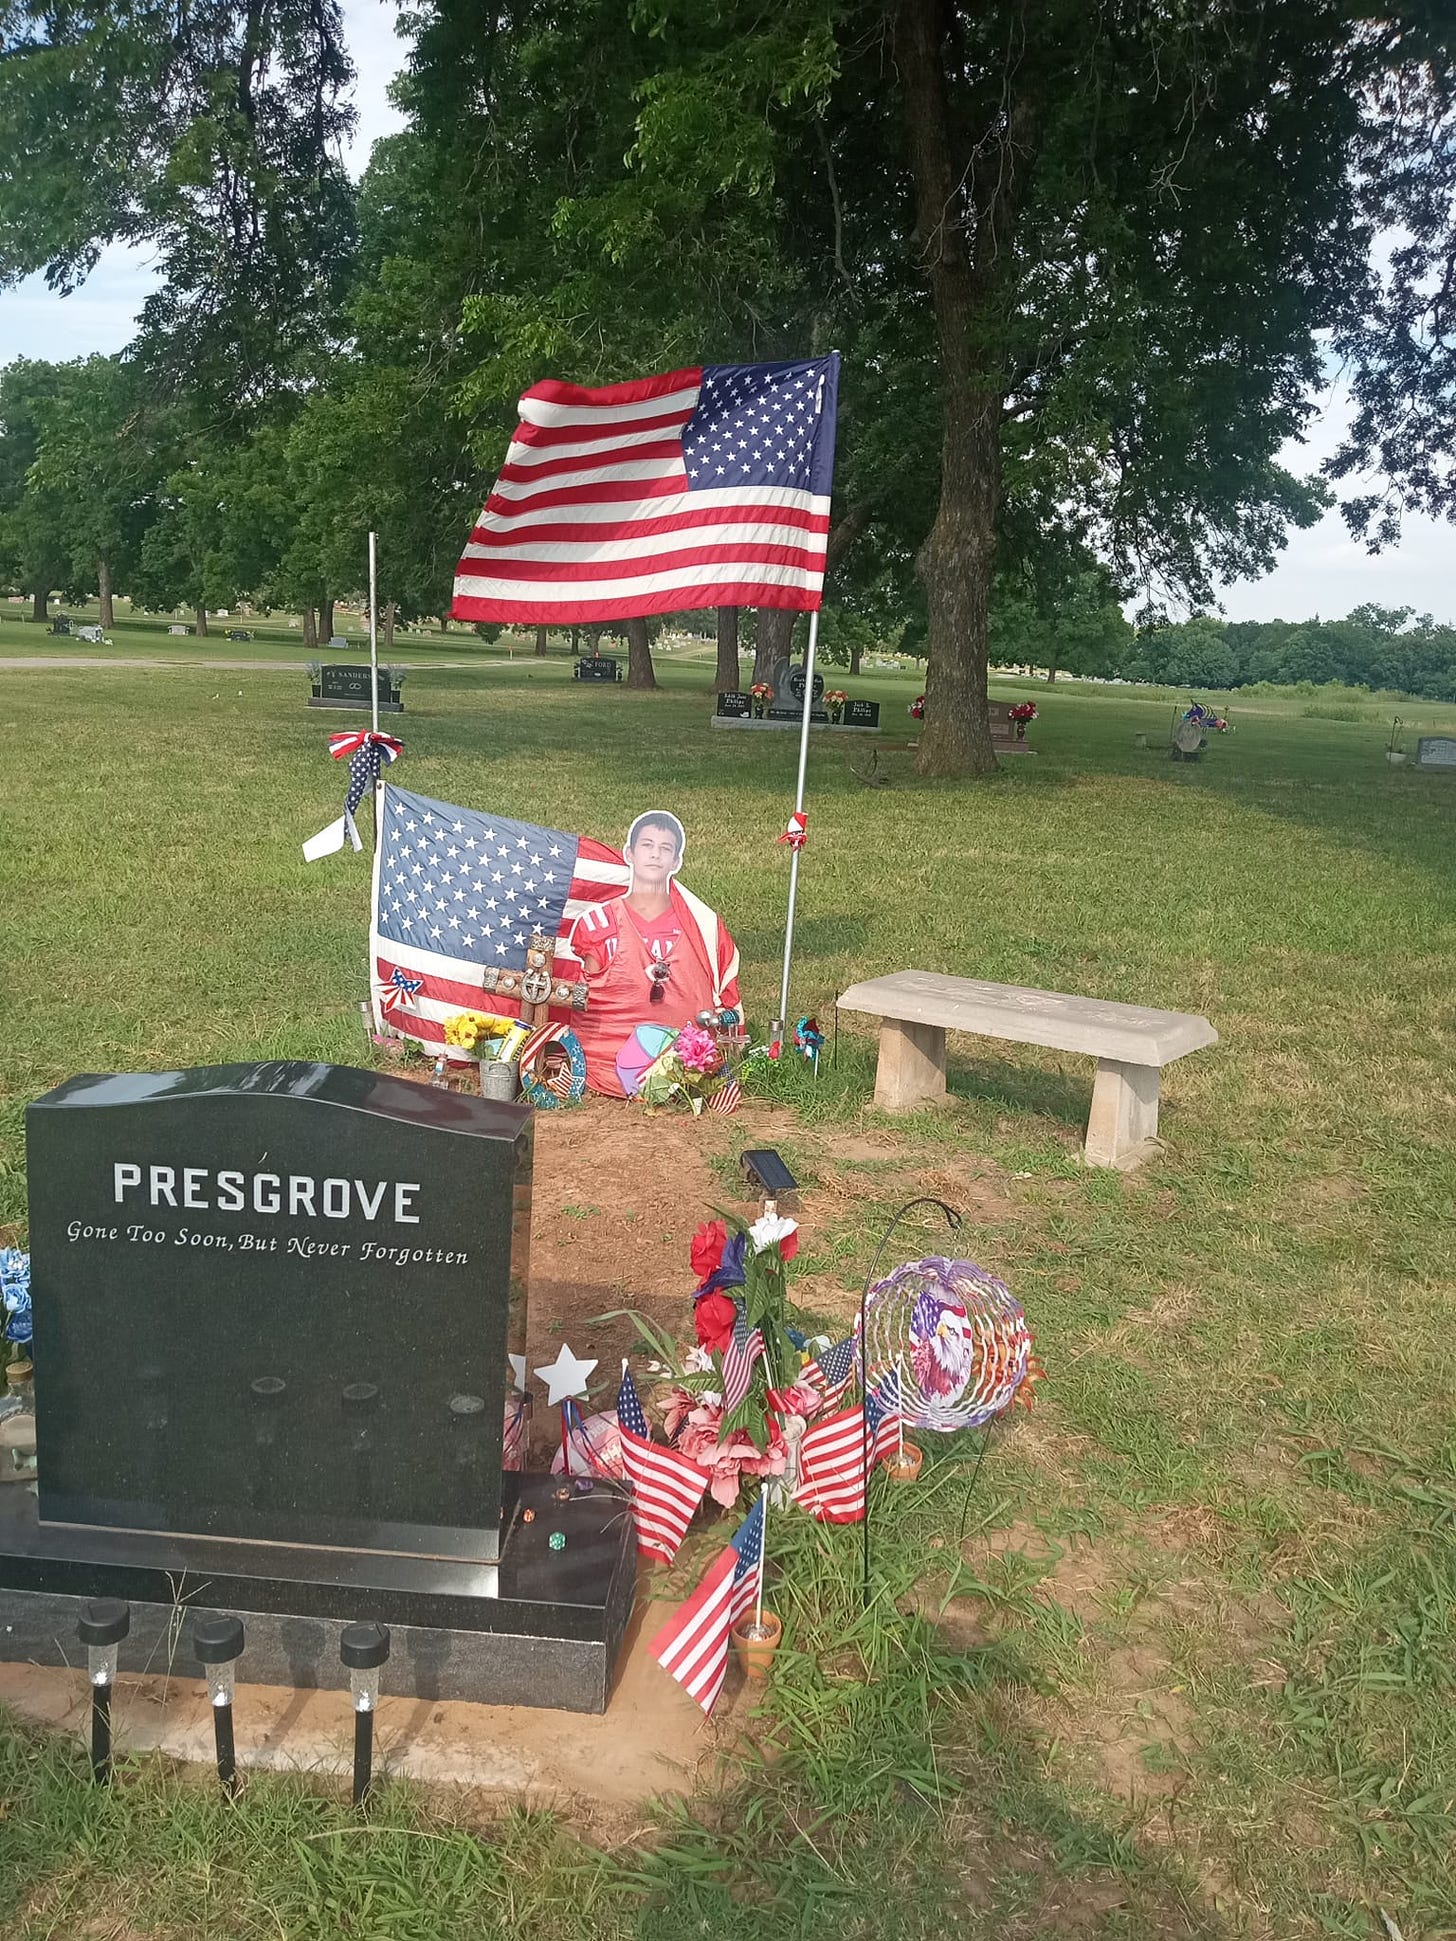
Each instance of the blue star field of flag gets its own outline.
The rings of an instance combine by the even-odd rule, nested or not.
[[[578,841],[568,834],[493,815],[487,816],[391,788],[387,796],[378,881],[377,929],[382,938],[474,965],[523,970],[526,946],[533,932],[556,935],[572,883]]]
[[[624,1367],[617,1403],[618,1422],[632,1434],[645,1441],[651,1439],[651,1431],[634,1381],[629,1369]]]
[[[823,1377],[826,1388],[832,1390],[840,1388],[847,1383],[855,1365],[856,1345],[853,1337],[848,1337],[827,1349],[816,1358],[815,1365]]]
[[[832,473],[834,430],[833,401],[825,410],[825,359],[806,362],[704,368],[697,407],[682,433],[683,453],[690,489],[745,487],[782,487],[828,495]]]

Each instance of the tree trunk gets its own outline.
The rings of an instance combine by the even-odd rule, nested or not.
[[[538,625],[535,630],[535,638],[534,653],[536,657],[547,657],[547,645],[548,631],[546,625]]]
[[[599,625],[595,626],[589,625],[585,628],[585,656],[594,658],[600,656],[602,638],[605,628]]]
[[[1046,678],[1047,684],[1053,684],[1057,676],[1057,668],[1055,662],[1053,661],[1049,663]]]
[[[657,685],[650,646],[647,623],[645,617],[626,620],[625,627],[627,637],[629,662],[626,687],[636,689],[656,689]]]
[[[334,602],[332,598],[326,598],[321,602],[319,626],[321,640],[326,644],[334,636]]]
[[[43,622],[47,620],[49,595],[48,590],[33,590],[32,599],[32,621]]]
[[[110,631],[114,625],[113,599],[110,567],[107,559],[103,557],[97,563],[99,607],[99,623],[104,631]]]
[[[861,647],[857,642],[851,645],[848,672],[850,678],[857,677],[861,674],[861,664],[862,652]]]
[[[580,654],[580,627],[574,624],[570,630],[570,653],[573,658],[578,658]]]
[[[397,601],[388,601],[384,609],[383,616],[383,646],[386,653],[392,652],[397,615]]]
[[[208,637],[207,611],[204,605],[199,604],[195,609],[196,619],[196,625],[195,630],[198,637]]]
[[[895,48],[916,201],[916,241],[927,272],[936,327],[943,398],[943,443],[940,499],[934,523],[915,563],[927,595],[929,626],[925,719],[916,754],[916,772],[931,776],[986,775],[998,768],[990,741],[987,689],[987,621],[1002,486],[1000,436],[1003,384],[976,344],[986,337],[1007,268],[1034,130],[1030,105],[1008,74],[1006,95],[986,128],[960,130],[952,119],[945,76],[947,11],[938,0],[900,0],[895,27]]]
[[[449,615],[441,615],[439,621],[440,629],[442,633],[448,633],[449,627]]]
[[[316,650],[318,645],[318,636],[315,610],[311,605],[302,610],[302,636],[305,649]]]
[[[791,610],[759,607],[756,614],[755,653],[752,679],[754,684],[769,680],[778,664],[788,661],[796,613]]]
[[[717,667],[715,677],[715,691],[720,693],[737,691],[740,678],[738,648],[738,607],[718,606],[717,611]]]

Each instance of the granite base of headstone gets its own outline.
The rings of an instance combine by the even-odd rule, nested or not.
[[[154,1668],[175,1643],[181,1608],[237,1612],[248,1628],[244,1678],[301,1685],[346,1683],[336,1644],[340,1624],[372,1619],[397,1629],[389,1683],[397,1693],[601,1711],[636,1583],[631,1517],[608,1486],[557,1501],[553,1479],[519,1474],[524,1418],[510,1359],[525,1352],[533,1138],[532,1111],[358,1069],[281,1062],[161,1074],[73,1078],[27,1110],[39,1489],[0,1492],[0,1658],[73,1663],[77,1600],[116,1595],[134,1607],[122,1669]]]
[[[370,684],[370,669],[368,665],[325,663],[320,669],[308,701],[310,707],[371,711]],[[378,704],[380,713],[398,714],[404,711],[401,688],[386,668],[379,668],[378,673]]]

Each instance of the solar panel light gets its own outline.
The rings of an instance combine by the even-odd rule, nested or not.
[[[349,1670],[355,1717],[353,1803],[359,1806],[367,1796],[372,1782],[373,1716],[378,1704],[381,1668],[390,1656],[390,1635],[387,1627],[377,1623],[361,1622],[346,1626],[341,1636],[340,1654],[342,1663]]]
[[[753,1189],[767,1199],[777,1201],[796,1191],[798,1183],[776,1148],[746,1150],[742,1153],[740,1161],[746,1180]]]
[[[109,1783],[111,1760],[110,1693],[116,1677],[120,1644],[130,1630],[130,1606],[120,1599],[96,1599],[83,1605],[77,1625],[78,1640],[86,1647],[91,1695],[91,1758],[94,1781],[99,1784]]]
[[[244,1650],[245,1636],[243,1624],[235,1615],[200,1616],[193,1625],[193,1641],[195,1654],[204,1667],[213,1714],[217,1770],[224,1790],[230,1798],[236,1793],[237,1784],[233,1716],[236,1662]]]

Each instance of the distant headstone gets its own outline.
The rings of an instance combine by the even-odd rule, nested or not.
[[[880,703],[851,697],[844,705],[843,720],[845,726],[866,729],[879,729]]]
[[[238,642],[248,642],[254,638],[251,630],[240,628],[228,629],[227,637],[229,641]]]
[[[1456,770],[1456,737],[1444,736],[1427,736],[1418,738],[1417,753],[1417,766],[1424,769],[1445,770]]]
[[[371,707],[370,690],[370,667],[365,664],[325,664],[321,666],[308,703],[312,707],[328,707],[368,711]],[[400,686],[388,668],[379,668],[378,673],[378,698],[380,713],[403,713]]]
[[[1200,723],[1180,719],[1173,732],[1171,759],[1189,761],[1199,759],[1204,742],[1204,729]]]
[[[573,675],[576,680],[596,682],[618,682],[621,678],[620,661],[611,655],[581,656],[574,662]]]
[[[105,637],[102,627],[98,624],[90,624],[77,627],[73,636],[90,644],[103,644]]]
[[[191,630],[186,625],[178,624],[171,624],[168,628],[168,632],[169,636],[188,636]]]
[[[71,632],[71,622],[68,616],[58,613],[53,619],[49,630],[53,636],[68,636]]]
[[[349,651],[349,645],[347,638],[333,634],[326,643],[329,649],[340,651]]]
[[[503,1507],[502,1443],[513,1354],[526,1349],[523,1266],[530,1214],[532,1113],[361,1070],[306,1063],[274,1063],[70,1080],[27,1109],[34,1326],[41,1522],[492,1562],[497,1558]]]

